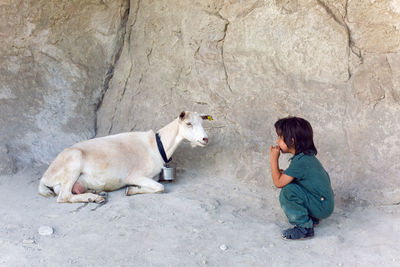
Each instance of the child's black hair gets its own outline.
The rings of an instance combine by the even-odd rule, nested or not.
[[[314,144],[313,139],[313,131],[310,123],[306,120],[301,118],[295,117],[286,117],[288,118],[279,119],[274,125],[278,136],[282,136],[285,143],[289,148],[294,148],[296,155],[300,153],[317,155],[317,150]],[[292,145],[294,140],[294,146]]]

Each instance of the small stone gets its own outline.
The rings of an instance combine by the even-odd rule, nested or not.
[[[207,263],[206,259],[205,261],[204,259],[202,262],[203,265],[206,265]]]
[[[53,228],[49,226],[42,226],[38,229],[38,233],[43,236],[45,236],[52,235],[54,232]]]
[[[220,247],[221,250],[225,251],[229,248],[224,244],[222,244]]]
[[[222,220],[218,220],[218,223],[223,224],[225,222]]]
[[[18,229],[19,227],[16,225],[9,224],[5,226],[5,229],[8,231],[13,231]]]
[[[33,244],[36,242],[32,239],[24,239],[23,242],[23,244]]]

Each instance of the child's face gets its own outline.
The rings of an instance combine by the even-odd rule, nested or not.
[[[284,140],[283,136],[279,136],[278,135],[277,144],[282,152],[285,153],[292,153],[292,150],[294,149],[289,148],[284,141]]]

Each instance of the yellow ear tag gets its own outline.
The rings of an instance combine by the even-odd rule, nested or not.
[[[208,114],[207,118],[210,122],[211,121],[214,119],[209,115]]]

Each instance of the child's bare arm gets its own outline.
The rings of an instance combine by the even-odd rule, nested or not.
[[[282,170],[279,169],[279,162],[280,150],[279,146],[271,146],[270,151],[270,155],[271,171],[273,182],[276,187],[281,188],[292,182],[294,178],[285,174],[282,173]]]

